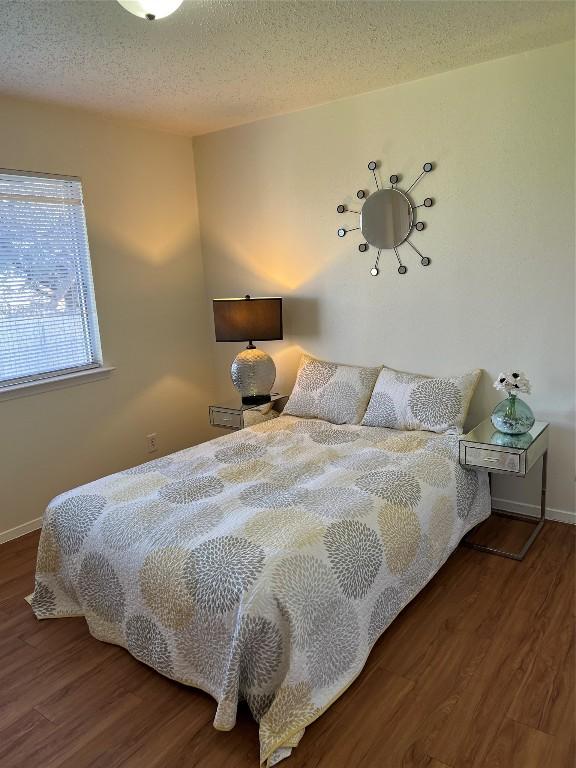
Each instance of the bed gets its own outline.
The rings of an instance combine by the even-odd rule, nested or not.
[[[391,622],[435,574],[467,531],[490,514],[487,474],[463,469],[458,463],[458,435],[333,423],[286,415],[96,481],[55,498],[46,510],[39,548],[35,590],[30,602],[38,619],[84,615],[94,638],[125,647],[131,654],[167,677],[208,692],[218,702],[213,726],[224,731],[234,727],[238,702],[245,700],[259,725],[261,766],[272,766],[290,754],[308,726],[334,702],[360,673],[372,647]]]

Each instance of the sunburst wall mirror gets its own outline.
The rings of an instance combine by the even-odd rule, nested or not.
[[[417,210],[423,208],[430,208],[434,203],[433,199],[427,196],[421,204],[415,204],[410,194],[418,182],[427,174],[433,170],[433,164],[429,162],[425,163],[420,174],[406,190],[399,188],[400,176],[396,174],[389,176],[390,187],[383,187],[377,172],[379,165],[377,161],[369,161],[367,169],[371,172],[377,190],[371,193],[361,188],[356,194],[357,199],[363,202],[360,210],[350,209],[346,204],[339,204],[336,211],[340,214],[350,213],[360,215],[359,224],[355,227],[342,227],[338,229],[338,236],[344,238],[349,232],[360,231],[365,241],[357,247],[361,253],[367,252],[371,245],[377,252],[375,261],[370,271],[372,276],[378,276],[380,272],[380,259],[383,250],[393,250],[398,263],[398,273],[402,275],[407,274],[407,268],[402,262],[398,248],[406,243],[418,255],[422,266],[428,266],[431,262],[430,258],[422,254],[409,238],[414,229],[420,232],[426,228],[425,222],[418,219]]]

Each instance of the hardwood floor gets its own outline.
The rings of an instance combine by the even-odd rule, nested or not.
[[[285,768],[571,768],[576,764],[575,729],[575,528],[549,522],[522,564],[461,548],[379,640],[361,676],[333,707],[310,727]],[[0,767],[9,768],[255,768],[258,764],[257,726],[241,707],[236,728],[227,734],[212,729],[215,702],[201,692],[173,683],[133,659],[125,650],[96,641],[88,633],[83,618],[37,621],[23,599],[32,589],[38,533],[34,533],[0,546]],[[488,524],[481,535],[512,545],[523,524],[500,521]]]

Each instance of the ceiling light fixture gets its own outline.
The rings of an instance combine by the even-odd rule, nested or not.
[[[121,6],[131,13],[141,18],[151,21],[167,17],[177,10],[184,0],[118,0]]]

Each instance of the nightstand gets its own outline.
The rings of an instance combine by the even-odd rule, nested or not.
[[[236,399],[216,405],[209,405],[209,411],[210,425],[232,430],[236,430],[272,419],[280,414],[288,400],[288,396],[276,393],[272,393],[270,402],[257,404],[243,404],[240,399]]]
[[[469,541],[468,538],[472,532],[463,538],[463,543],[475,549],[518,560],[523,559],[544,525],[546,505],[546,481],[548,438],[548,424],[544,422],[536,422],[528,433],[521,435],[506,435],[496,430],[488,418],[470,432],[460,437],[459,452],[460,464],[466,468],[487,470],[491,472],[519,477],[525,477],[540,458],[542,458],[540,513],[539,518],[492,509],[492,514],[531,523],[535,526],[520,552],[511,552]]]

